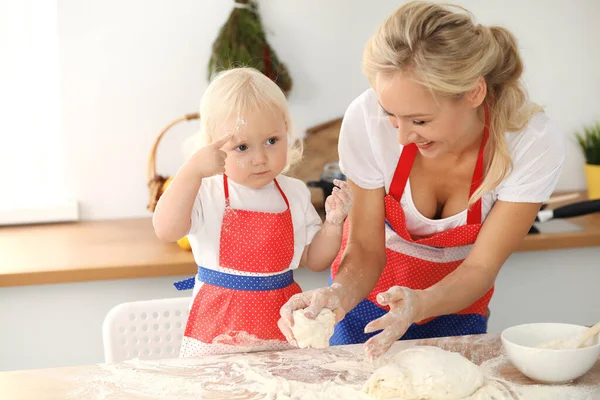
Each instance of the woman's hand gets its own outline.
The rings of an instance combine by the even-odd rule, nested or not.
[[[390,311],[382,317],[369,323],[365,328],[365,333],[370,333],[380,330],[384,331],[371,338],[365,344],[365,348],[368,358],[372,360],[381,356],[391,347],[393,343],[403,336],[412,323],[420,320],[418,316],[420,312],[421,302],[417,292],[406,287],[394,286],[387,291],[377,295],[377,300],[380,305],[384,306],[389,305]]]
[[[353,201],[352,191],[346,182],[337,179],[333,181],[335,186],[331,195],[327,197],[325,203],[326,221],[336,225],[341,225],[349,214]]]
[[[321,288],[297,294],[291,297],[282,307],[280,311],[281,317],[278,323],[279,328],[289,342],[294,345],[297,345],[291,329],[294,323],[293,318],[293,312],[301,309],[305,309],[305,317],[312,319],[317,317],[322,309],[327,308],[334,312],[336,319],[336,323],[340,321],[345,316],[345,312],[342,307],[342,302],[343,290],[342,285],[338,283],[334,283],[329,287]]]

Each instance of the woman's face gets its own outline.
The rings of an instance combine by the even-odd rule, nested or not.
[[[459,98],[452,98],[440,96],[434,97],[429,89],[418,83],[408,72],[391,76],[379,75],[376,80],[375,90],[381,107],[388,120],[397,130],[398,142],[403,145],[415,143],[424,157],[433,158],[449,153],[459,154],[476,141],[483,129],[483,119],[478,117],[477,109],[484,97],[469,92]],[[481,89],[485,93],[485,87],[473,90]]]

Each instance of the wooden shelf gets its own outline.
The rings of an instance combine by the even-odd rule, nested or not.
[[[166,244],[159,241],[154,234],[151,218],[99,221],[0,228],[0,286],[16,286],[134,278],[183,275],[193,275],[196,271],[196,266],[191,252],[181,249],[175,244]],[[600,246],[600,213],[573,218],[568,221],[584,228],[579,232],[528,235],[519,248],[520,252]],[[582,200],[586,197],[581,193],[581,198],[572,201]]]
[[[195,274],[196,268],[191,252],[183,250],[175,244],[167,244],[160,242],[154,233],[151,218],[84,222],[0,228],[0,286],[31,285],[72,282]]]

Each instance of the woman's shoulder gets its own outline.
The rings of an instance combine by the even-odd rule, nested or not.
[[[386,148],[391,145],[397,145],[395,133],[395,128],[389,123],[380,106],[375,92],[371,87],[358,96],[348,105],[343,118],[340,132],[340,136],[348,139],[351,137],[361,143],[367,140],[373,140],[380,143]],[[384,134],[389,132],[391,135]]]
[[[566,151],[566,140],[565,136],[557,123],[550,118],[544,113],[540,111],[533,115],[523,129],[518,132],[508,132],[505,135],[509,150],[514,161],[525,156],[529,158],[537,156],[541,156],[550,152],[556,157],[561,158]]]
[[[375,115],[379,113],[378,102],[377,97],[375,92],[372,88],[368,88],[359,95],[353,99],[348,106],[345,114],[343,119],[352,118],[363,118],[367,116]]]
[[[520,132],[506,134],[507,141],[512,163],[512,168],[510,172],[496,189],[499,200],[515,202],[541,202],[546,201],[553,191],[560,176],[566,155],[566,139],[562,131],[555,122],[541,111],[534,115]]]

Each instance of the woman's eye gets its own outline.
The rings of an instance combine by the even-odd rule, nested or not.
[[[248,148],[248,146],[244,144],[240,145],[235,149],[238,151],[242,151],[242,152],[247,150]]]
[[[413,124],[419,126],[421,126],[425,124],[425,121],[423,121],[413,120]]]
[[[393,116],[392,114],[383,109],[382,110],[382,111],[384,115],[390,117],[388,116]]]

